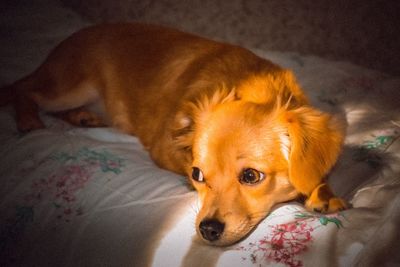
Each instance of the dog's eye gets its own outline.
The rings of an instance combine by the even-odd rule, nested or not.
[[[240,182],[246,184],[251,184],[249,185],[255,184],[260,182],[265,178],[265,174],[254,169],[248,168],[243,170],[240,176]]]
[[[192,170],[192,177],[195,181],[200,182],[204,182],[204,177],[202,171],[197,167],[193,167]]]

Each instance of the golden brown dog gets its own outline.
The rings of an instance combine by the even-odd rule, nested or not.
[[[301,195],[306,197],[305,205],[308,209],[326,212],[333,212],[345,208],[344,202],[332,194],[324,178],[338,157],[343,139],[340,125],[328,115],[317,110],[310,105],[291,73],[243,48],[205,39],[178,31],[156,26],[137,24],[110,24],[86,28],[74,34],[56,47],[42,65],[30,75],[16,82],[5,90],[14,101],[18,129],[23,132],[45,127],[38,115],[38,108],[53,113],[75,125],[84,126],[103,126],[103,119],[84,107],[99,100],[104,106],[110,124],[125,132],[137,136],[148,150],[153,160],[161,167],[190,177],[191,184],[198,191],[202,206],[197,217],[196,227],[200,237],[209,243],[216,245],[229,245],[243,238],[267,215],[274,204],[291,200]]]

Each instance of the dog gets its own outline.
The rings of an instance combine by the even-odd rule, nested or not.
[[[231,245],[246,237],[262,219],[267,216],[275,204],[290,201],[302,196],[308,210],[326,213],[339,211],[346,208],[346,202],[334,195],[325,179],[340,154],[344,136],[343,125],[332,116],[318,110],[311,105],[291,72],[241,47],[211,40],[180,31],[153,25],[129,23],[117,23],[93,26],[80,30],[59,44],[33,73],[2,90],[5,99],[12,100],[15,108],[17,129],[23,133],[45,127],[38,114],[39,110],[51,113],[74,125],[92,127],[110,125],[139,138],[157,165],[166,169],[189,177],[189,183],[197,190],[201,206],[196,218],[196,230],[200,239],[209,244],[219,246]],[[86,107],[97,102],[103,106],[106,116],[100,116]]]

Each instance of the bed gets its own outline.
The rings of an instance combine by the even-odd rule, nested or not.
[[[228,266],[394,266],[400,264],[399,246],[400,230],[400,78],[347,63],[291,53],[281,53],[254,49],[255,53],[294,71],[299,81],[314,105],[341,118],[348,124],[344,149],[339,161],[329,176],[330,183],[336,193],[351,203],[352,208],[338,213],[325,215],[306,211],[300,203],[292,202],[278,205],[246,239],[230,247],[213,247],[202,244],[196,237],[194,223],[199,206],[196,195],[187,185],[186,178],[159,168],[153,163],[137,138],[123,134],[112,128],[81,128],[73,127],[46,114],[40,114],[48,128],[25,134],[18,133],[15,126],[13,108],[9,105],[0,108],[0,180],[0,266]],[[4,38],[0,45],[0,82],[5,85],[33,70],[57,42],[89,23],[71,11],[64,8],[56,1],[42,0],[7,6],[0,14],[0,30]]]

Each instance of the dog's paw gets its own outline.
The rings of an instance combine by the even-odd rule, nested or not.
[[[28,117],[24,118],[22,118],[18,119],[17,124],[17,128],[20,133],[27,133],[31,131],[45,128],[45,126],[43,122],[38,118]]]
[[[310,211],[325,213],[332,213],[337,212],[343,210],[347,208],[346,202],[342,199],[335,196],[332,192],[327,184],[322,184],[315,188],[305,203],[305,207]]]
[[[105,127],[106,125],[98,115],[94,113],[83,108],[79,108],[77,109],[60,112],[55,114],[54,115],[64,120],[73,125],[81,127]]]
[[[75,119],[75,125],[78,125],[84,127],[104,127],[105,125],[101,119],[100,117],[93,113],[86,111],[80,111],[76,118]]]

